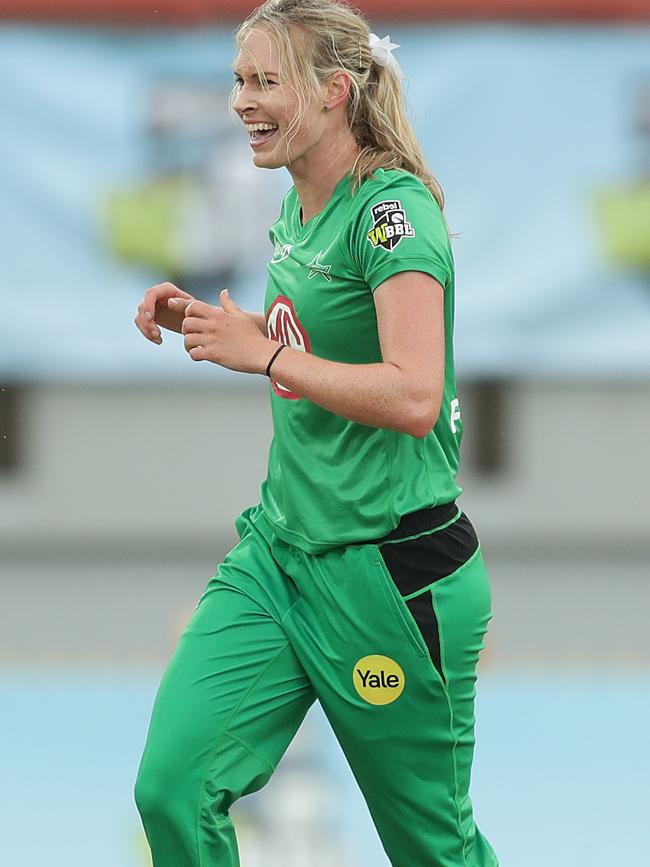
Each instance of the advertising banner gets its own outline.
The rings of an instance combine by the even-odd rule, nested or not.
[[[504,19],[525,21],[538,20],[578,21],[599,20],[650,20],[650,7],[646,0],[399,0],[356,0],[351,4],[374,19],[407,21],[412,20],[495,20]],[[262,3],[249,0],[92,0],[0,0],[0,18],[27,20],[101,21],[133,26],[144,23],[148,25],[217,22],[226,20],[239,21]]]
[[[226,376],[212,365],[191,364],[171,334],[161,348],[144,342],[132,323],[145,288],[167,279],[214,303],[225,285],[244,309],[261,309],[270,250],[268,232],[291,180],[287,172],[254,169],[246,133],[227,108],[234,48],[230,29],[135,31],[35,28],[22,25],[0,29],[0,76],[11,85],[0,90],[4,135],[0,143],[0,175],[5,219],[1,238],[0,301],[13,315],[0,319],[0,372],[4,378],[85,378]],[[650,361],[650,29],[635,27],[400,27],[389,30],[407,78],[407,94],[417,133],[430,165],[444,188],[457,268],[457,361],[462,376],[648,376]]]

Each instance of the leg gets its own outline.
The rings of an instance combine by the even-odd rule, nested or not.
[[[292,575],[303,597],[286,621],[287,631],[323,705],[365,797],[385,849],[394,867],[496,867],[496,857],[474,824],[468,789],[474,742],[474,705],[476,666],[490,612],[489,588],[477,541],[471,549],[471,525],[459,522],[429,538],[383,547],[384,558],[378,546],[350,547],[313,559],[308,580],[300,582],[300,573]],[[472,552],[469,558],[463,544],[468,543]]]
[[[136,785],[136,800],[150,845],[155,867],[238,867],[237,844],[228,809],[241,796],[257,790],[267,782],[314,699],[312,688],[284,633],[280,620],[295,600],[295,590],[266,554],[254,529],[245,536],[211,580],[160,684]]]

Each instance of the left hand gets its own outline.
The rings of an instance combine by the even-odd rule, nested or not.
[[[215,307],[200,301],[192,301],[187,307],[182,327],[185,349],[194,361],[210,361],[232,370],[250,373],[263,373],[277,345],[263,335],[247,314],[232,300],[226,288],[220,294],[221,307]]]

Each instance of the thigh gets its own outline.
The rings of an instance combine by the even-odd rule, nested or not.
[[[453,552],[452,537],[438,537],[423,565],[406,583],[376,545],[352,547],[312,560],[312,578],[301,585],[302,599],[287,620],[288,630],[362,790],[386,850],[395,867],[422,865],[445,867],[495,865],[491,851],[484,859],[468,796],[473,734],[473,706],[476,663],[490,612],[490,598],[477,540],[453,557],[441,572],[433,551],[438,544]],[[456,535],[467,529],[459,525]]]
[[[290,645],[282,623],[282,616],[291,606],[294,589],[269,556],[263,543],[251,530],[228,556],[208,585],[189,624],[183,633],[159,687],[152,714],[143,763],[155,766],[159,775],[173,779],[195,780],[199,785],[224,738],[233,740],[265,762],[271,769],[278,762],[314,699],[310,681]]]

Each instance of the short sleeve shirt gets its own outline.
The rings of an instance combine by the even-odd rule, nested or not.
[[[268,337],[325,359],[353,365],[382,362],[373,293],[388,278],[403,271],[421,271],[434,277],[444,288],[445,352],[445,381],[441,411],[435,427],[423,438],[349,421],[292,392],[278,381],[270,382],[274,433],[269,456],[268,473],[260,491],[262,508],[279,536],[313,554],[346,544],[379,538],[391,531],[405,514],[454,500],[462,491],[455,482],[462,429],[455,387],[453,349],[454,263],[445,220],[433,195],[417,177],[399,170],[379,170],[353,192],[350,176],[342,177],[325,209],[303,225],[299,200],[294,187],[285,196],[279,218],[269,232],[274,251],[269,265],[265,307]]]

